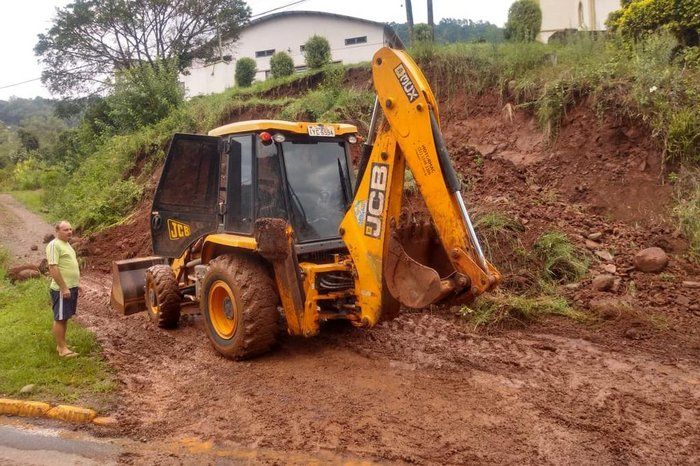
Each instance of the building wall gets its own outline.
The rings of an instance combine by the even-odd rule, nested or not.
[[[219,92],[234,86],[235,63],[237,58],[248,57],[255,59],[257,64],[256,80],[265,80],[270,68],[270,57],[256,57],[256,51],[273,50],[287,52],[292,58],[296,67],[305,67],[305,60],[300,47],[313,35],[320,35],[328,39],[331,49],[332,62],[353,63],[371,60],[374,53],[385,44],[384,25],[368,23],[349,19],[316,15],[289,15],[255,23],[243,30],[238,41],[231,45],[224,46],[223,55],[230,55],[234,58],[228,63],[222,62],[206,66],[195,64],[189,70],[189,75],[181,75],[180,80],[184,84],[187,97]],[[345,39],[364,36],[368,39],[364,43],[345,45]]]
[[[605,22],[610,12],[620,8],[620,0],[538,0],[542,11],[542,24],[540,33],[537,39],[545,43],[555,32],[568,29],[579,30],[598,31],[605,30]]]

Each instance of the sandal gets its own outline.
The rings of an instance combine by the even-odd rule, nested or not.
[[[69,358],[78,356],[80,354],[71,350],[67,350],[69,351],[63,354],[59,354],[59,357],[65,358]]]

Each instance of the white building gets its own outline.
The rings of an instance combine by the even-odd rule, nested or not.
[[[547,42],[554,33],[567,30],[596,31],[606,30],[605,22],[610,12],[620,9],[620,0],[538,0],[542,13],[542,23],[541,30],[537,38],[541,42]]]
[[[265,80],[270,71],[270,58],[275,52],[284,51],[292,57],[297,70],[305,70],[305,61],[303,53],[303,45],[312,35],[319,35],[328,39],[331,49],[332,61],[347,64],[369,61],[377,50],[398,40],[394,31],[386,24],[348,16],[314,11],[290,11],[268,15],[252,21],[243,29],[237,41],[223,46],[221,55],[224,59],[212,64],[196,63],[188,70],[188,74],[180,75],[180,81],[184,84],[187,97],[220,92],[235,85],[234,80],[236,59],[246,57],[255,59],[257,66],[256,80]]]

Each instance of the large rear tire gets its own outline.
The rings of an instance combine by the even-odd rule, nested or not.
[[[249,358],[266,352],[275,344],[277,337],[279,315],[277,310],[278,296],[272,278],[260,261],[253,257],[242,255],[222,255],[212,260],[202,282],[202,291],[200,306],[205,322],[206,332],[215,349],[228,358],[237,360]]]
[[[166,265],[154,265],[146,270],[146,287],[145,298],[148,316],[150,320],[162,328],[173,328],[177,326],[180,318],[180,311],[181,297],[178,286],[177,280],[170,266]]]

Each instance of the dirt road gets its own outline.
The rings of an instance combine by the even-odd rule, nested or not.
[[[679,354],[664,349],[663,344],[639,346],[634,341],[604,337],[593,329],[558,320],[525,328],[488,334],[471,332],[466,323],[447,311],[404,314],[394,321],[369,332],[342,325],[327,326],[319,337],[308,340],[285,338],[271,355],[240,364],[222,358],[208,345],[199,315],[186,315],[179,330],[161,331],[146,321],[145,315],[119,316],[108,306],[109,276],[92,272],[83,278],[84,291],[78,321],[95,332],[121,384],[113,413],[121,423],[117,431],[100,433],[162,444],[167,441],[193,442],[206,450],[234,446],[249,453],[246,459],[258,462],[337,462],[358,460],[419,463],[596,463],[697,464],[700,460],[700,368],[696,345]],[[132,450],[119,457],[120,462],[178,463],[177,453],[165,454],[147,448]],[[29,235],[24,222],[16,222],[15,235]],[[12,215],[29,215],[14,207]]]
[[[4,193],[0,193],[0,242],[6,247],[17,262],[37,263],[46,255],[42,243],[44,235],[53,232],[53,228],[41,217],[27,210],[11,195]],[[32,246],[36,246],[37,250],[32,250]]]

